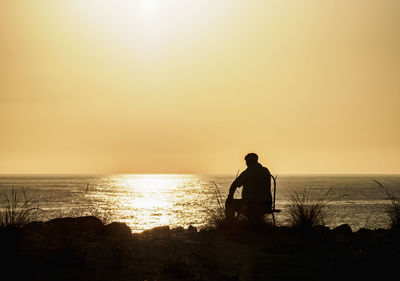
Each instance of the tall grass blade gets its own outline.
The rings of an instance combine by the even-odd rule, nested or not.
[[[390,226],[392,230],[400,231],[400,198],[396,196],[391,192],[382,184],[379,181],[375,180],[373,181],[378,184],[381,189],[383,190],[386,195],[386,199],[390,200],[390,205],[388,205],[386,209],[386,213],[389,218],[391,225]]]
[[[5,227],[9,226],[20,227],[36,219],[39,212],[42,211],[39,207],[38,200],[34,198],[28,197],[26,192],[24,188],[18,190],[13,187],[9,192],[3,192],[0,196],[0,226]]]

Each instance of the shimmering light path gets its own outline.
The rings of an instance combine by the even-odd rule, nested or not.
[[[125,222],[136,232],[162,225],[169,225],[173,227],[181,226],[186,227],[190,225],[203,228],[207,223],[209,211],[216,208],[215,183],[219,188],[221,193],[224,198],[233,179],[233,175],[171,175],[112,175],[108,176],[92,175],[71,175],[53,176],[34,175],[0,176],[0,191],[6,191],[14,187],[25,187],[29,195],[39,199],[41,208],[45,210],[43,214],[45,219],[61,216],[94,215],[113,221]],[[395,194],[400,194],[400,176],[365,175],[361,176],[282,175],[278,177],[277,200],[277,207],[284,211],[278,215],[278,223],[285,223],[285,208],[290,202],[290,196],[296,191],[302,192],[305,188],[311,188],[311,195],[322,196],[332,187],[330,195],[328,225],[333,226],[348,222],[354,230],[363,227],[388,227],[388,220],[384,210],[390,203],[385,194],[373,180],[378,180],[386,187]],[[235,196],[239,197],[241,192],[237,192]],[[86,194],[86,187],[89,182],[89,187]]]

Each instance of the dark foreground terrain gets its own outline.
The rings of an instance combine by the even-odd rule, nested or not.
[[[46,222],[36,222],[28,224],[22,228],[0,228],[2,247],[1,258],[2,280],[194,280],[374,280],[380,280],[393,274],[392,280],[396,280],[399,275],[400,238],[398,233],[383,229],[373,230],[363,229],[353,233],[346,224],[332,230],[321,226],[305,232],[285,227],[264,226],[252,229],[236,225],[217,230],[197,231],[194,227],[170,229],[166,227],[160,227],[138,234],[131,234],[131,230],[123,223],[114,223],[105,225],[96,217],[59,218]]]

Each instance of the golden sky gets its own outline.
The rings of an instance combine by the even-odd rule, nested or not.
[[[137,0],[84,1],[78,0],[1,0],[0,9],[0,173],[233,173],[245,169],[243,158],[247,152],[258,152],[261,162],[275,173],[400,173],[400,0],[338,0],[334,1],[264,0]]]

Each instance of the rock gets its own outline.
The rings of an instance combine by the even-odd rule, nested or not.
[[[143,231],[142,233],[145,235],[157,236],[161,235],[165,235],[170,233],[170,227],[168,226],[158,226],[160,227],[155,227],[151,229]]]
[[[350,226],[347,224],[343,224],[333,229],[332,232],[335,234],[346,235],[348,235],[352,234],[352,230]]]
[[[360,244],[370,244],[371,241],[374,236],[374,231],[370,229],[365,228],[361,228],[354,233],[355,241]]]
[[[118,222],[114,222],[110,224],[109,224],[104,227],[104,234],[113,238],[121,240],[124,239],[128,239],[132,238],[132,232],[130,228],[124,223]]]
[[[364,228],[360,228],[356,233],[356,234],[363,235],[367,235],[372,233],[373,231],[370,229]]]
[[[329,235],[330,231],[329,227],[328,227],[321,225],[317,225],[313,227],[314,232],[321,235],[325,236]]]
[[[27,224],[20,229],[20,233],[22,233],[22,235],[26,235],[39,234],[44,232],[45,230],[45,223],[41,222],[31,222]]]
[[[387,234],[388,230],[383,228],[378,228],[373,232],[380,234]]]
[[[68,218],[59,218],[53,219],[43,224],[50,231],[59,232],[63,234],[69,233],[84,234],[100,234],[102,231],[104,226],[102,222],[99,218],[92,216],[84,216],[86,217]]]
[[[197,232],[197,228],[191,225],[190,224],[187,230],[187,232],[192,233],[193,232]]]
[[[91,240],[98,240],[104,232],[104,226],[100,219],[90,216],[86,217],[70,218],[57,218],[44,223],[36,222],[28,224],[20,230],[19,241],[19,250],[22,255],[33,256],[40,262],[47,262],[53,259],[59,255],[69,255],[78,256],[74,254],[82,251],[87,242]]]
[[[174,233],[183,233],[185,231],[183,227],[179,226],[181,227],[178,227],[171,229],[171,232]]]

